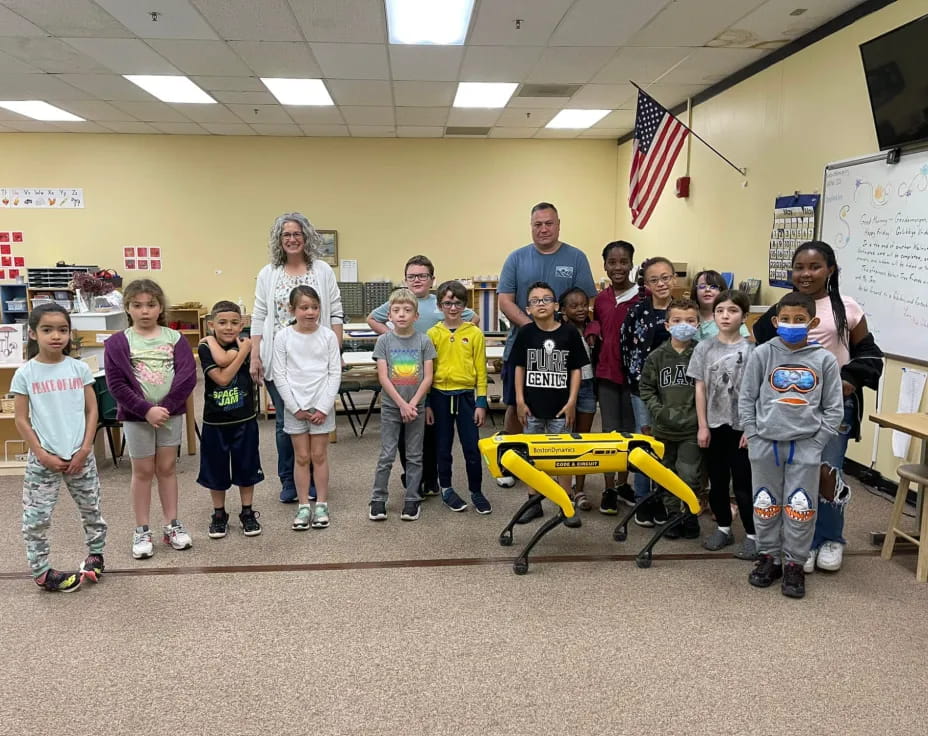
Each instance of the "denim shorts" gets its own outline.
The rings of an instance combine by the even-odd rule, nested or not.
[[[567,432],[566,419],[562,417],[547,419],[542,419],[532,416],[528,417],[525,429],[525,433],[530,434],[562,434]]]
[[[587,414],[595,414],[597,405],[596,396],[594,385],[594,379],[582,379],[578,394],[576,409],[579,412]]]

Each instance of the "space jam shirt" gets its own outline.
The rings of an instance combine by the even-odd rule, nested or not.
[[[519,329],[513,346],[512,357],[514,365],[525,368],[525,384],[523,389],[525,402],[534,417],[541,419],[553,419],[569,400],[570,371],[580,369],[589,362],[581,333],[573,325],[561,324],[554,331],[543,331],[532,321]]]
[[[400,395],[407,402],[411,400],[423,381],[425,360],[435,360],[436,354],[434,344],[426,334],[415,332],[409,336],[399,336],[391,331],[378,336],[372,355],[375,360],[386,360],[389,379]],[[395,403],[384,390],[381,401],[386,405],[396,408]]]
[[[212,356],[210,349],[205,343],[198,344],[198,354],[204,375],[205,396],[203,423],[211,425],[221,425],[238,424],[256,417],[256,404],[254,386],[249,369],[249,359],[244,360],[233,380],[226,386],[219,385],[211,377],[212,372],[219,369]],[[234,352],[238,350],[237,345],[225,345],[218,343],[220,347],[228,353],[233,353],[230,357],[235,357]]]

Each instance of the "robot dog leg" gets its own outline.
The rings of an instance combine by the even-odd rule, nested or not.
[[[640,506],[659,496],[662,487],[683,501],[693,514],[699,514],[701,509],[697,498],[693,492],[673,471],[661,464],[658,458],[641,447],[635,447],[628,454],[628,464],[638,471],[644,473],[660,487],[643,499],[639,500],[626,514],[614,530],[613,537],[618,541],[624,541],[627,537],[627,526],[629,521]],[[652,562],[652,551],[657,542],[672,528],[682,523],[686,513],[681,511],[673,515],[664,526],[658,529],[645,546],[641,549],[636,558],[636,565],[640,568],[649,568]]]

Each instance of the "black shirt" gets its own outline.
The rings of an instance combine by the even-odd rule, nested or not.
[[[256,396],[247,358],[243,362],[233,380],[226,386],[221,386],[211,379],[211,370],[220,370],[212,357],[211,351],[205,343],[198,344],[198,353],[205,379],[204,424],[217,425],[237,424],[256,417]],[[224,345],[217,340],[219,346],[228,352],[239,350],[237,345]]]
[[[534,417],[541,419],[553,419],[568,401],[570,394],[570,372],[587,364],[589,360],[579,331],[571,325],[561,323],[554,331],[544,331],[533,322],[521,327],[515,339],[512,353],[515,365],[525,368],[525,383],[523,391],[525,402]]]

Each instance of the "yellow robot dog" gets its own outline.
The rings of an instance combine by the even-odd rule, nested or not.
[[[638,502],[622,519],[613,533],[614,540],[623,541],[627,538],[627,524],[637,509],[664,489],[681,499],[693,514],[700,513],[700,505],[693,491],[672,471],[661,464],[664,451],[663,443],[647,435],[614,432],[586,434],[497,434],[479,441],[479,449],[493,477],[515,476],[540,494],[531,496],[518,510],[500,535],[499,541],[502,546],[511,546],[513,541],[513,527],[523,512],[546,497],[559,506],[559,513],[541,525],[513,563],[515,574],[525,574],[528,570],[528,554],[538,541],[553,528],[576,513],[567,494],[552,477],[559,475],[581,475],[632,470],[643,473],[660,486],[652,494]],[[653,547],[666,532],[682,522],[685,513],[679,512],[655,533],[635,559],[639,567],[650,567]]]

